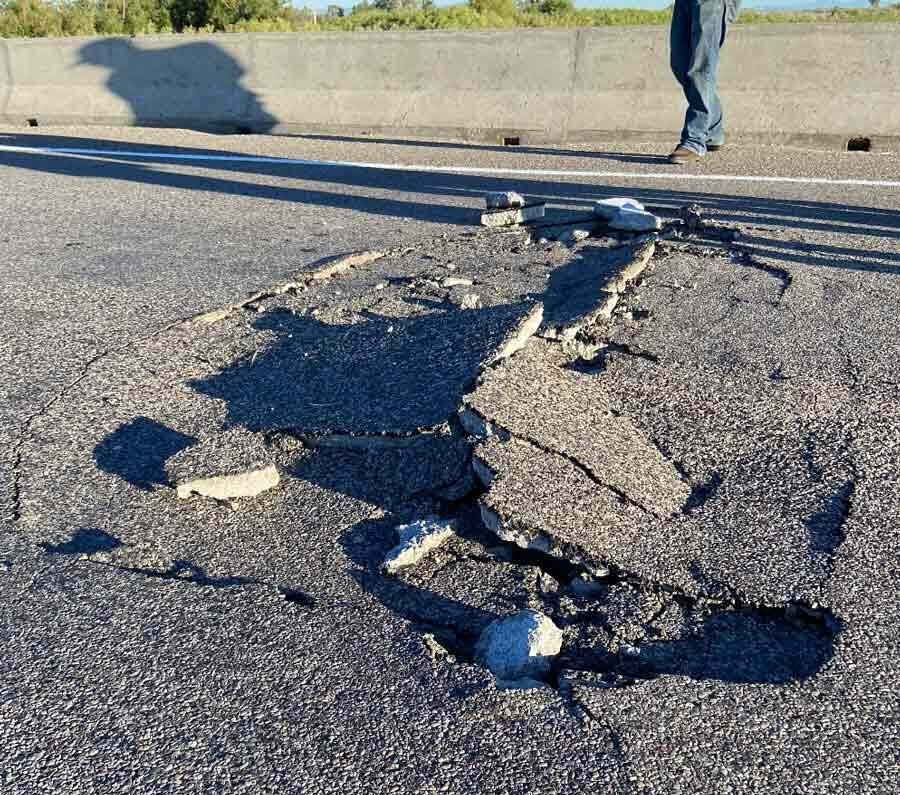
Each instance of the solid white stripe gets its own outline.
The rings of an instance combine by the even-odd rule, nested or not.
[[[328,168],[354,168],[374,170],[434,173],[479,174],[504,176],[655,180],[674,181],[702,181],[799,184],[893,188],[900,188],[900,181],[747,175],[711,174],[698,174],[678,172],[630,172],[578,170],[440,166],[298,159],[235,155],[196,154],[58,147],[28,147],[0,145],[0,152],[88,157],[131,158],[193,162],[252,163],[266,165],[286,165]]]

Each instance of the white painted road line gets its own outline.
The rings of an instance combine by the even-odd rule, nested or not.
[[[284,165],[326,168],[351,168],[388,171],[489,175],[503,176],[649,180],[654,181],[701,181],[804,184],[815,185],[894,188],[900,188],[900,181],[751,175],[701,174],[677,172],[642,172],[505,168],[378,163],[265,157],[245,155],[230,155],[171,153],[151,151],[110,150],[60,147],[28,147],[0,145],[0,152],[43,155],[68,156],[83,158],[127,158],[191,162],[252,163],[263,165]]]

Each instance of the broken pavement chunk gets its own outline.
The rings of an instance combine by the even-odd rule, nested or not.
[[[476,293],[463,290],[452,292],[449,298],[450,302],[462,309],[477,309],[482,306],[481,297]]]
[[[190,447],[176,454],[167,461],[166,469],[170,482],[175,486],[178,499],[186,499],[195,494],[221,500],[255,496],[279,484],[280,475],[260,437],[243,429],[234,429]]]
[[[580,249],[578,261],[556,269],[551,274],[545,301],[546,305],[544,337],[572,340],[581,331],[602,319],[607,320],[611,317],[621,294],[629,282],[636,280],[649,263],[655,250],[655,244],[651,242],[641,247],[627,246],[611,249],[600,246],[586,246]]]
[[[609,225],[611,228],[623,231],[636,231],[641,232],[656,231],[662,228],[662,220],[652,213],[625,207],[619,210],[609,221]]]
[[[502,192],[493,192],[485,194],[485,203],[488,210],[519,208],[525,206],[525,198],[520,194],[513,191],[506,191]]]
[[[703,221],[702,217],[703,211],[700,205],[691,203],[683,206],[679,210],[679,215],[685,226],[687,231],[692,234],[700,230],[703,225]]]
[[[456,658],[454,654],[437,639],[433,633],[425,633],[422,638],[424,647],[432,660],[439,660],[452,664],[456,663]]]
[[[386,256],[385,252],[370,250],[340,256],[328,259],[321,263],[306,274],[313,280],[324,280],[346,272],[352,269],[366,266]]]
[[[511,617],[494,621],[482,632],[475,646],[475,660],[490,670],[499,681],[508,682],[524,679],[541,680],[549,674],[553,659],[560,653],[562,642],[562,632],[547,615],[532,609],[526,609]]]
[[[453,523],[444,521],[432,516],[414,523],[398,527],[399,543],[387,553],[382,568],[384,574],[393,575],[402,569],[414,566],[434,550],[446,543],[455,534]]]
[[[584,241],[590,237],[590,231],[583,228],[575,228],[567,230],[558,238],[560,242],[567,244],[572,244]]]
[[[449,277],[445,277],[441,282],[441,286],[445,288],[450,288],[462,286],[473,286],[473,280],[468,278],[451,276]]]
[[[599,483],[584,470],[561,454],[544,450],[533,444],[513,438],[503,443],[495,436],[476,446],[475,457],[486,471],[492,474],[489,491],[480,498],[481,514],[486,526],[500,538],[523,548],[538,544],[538,539],[548,538],[557,546],[580,551],[580,562],[602,561],[624,557],[621,552],[630,548],[654,521],[652,516]]]
[[[472,415],[495,427],[575,462],[596,481],[604,484],[636,505],[658,516],[667,516],[679,513],[689,497],[690,489],[674,466],[630,418],[615,414],[610,398],[591,376],[558,366],[556,349],[549,343],[538,340],[512,362],[499,365],[484,374],[475,390],[465,397],[464,406]],[[513,464],[512,471],[523,471]]]
[[[625,291],[628,285],[638,279],[649,264],[655,252],[656,244],[651,241],[633,249],[633,256],[630,262],[614,277],[609,279],[603,286],[604,290],[621,294]]]
[[[490,210],[481,214],[481,225],[492,228],[515,225],[535,220],[545,216],[545,204],[539,203],[537,204],[525,205],[519,208],[513,208],[501,210]]]
[[[623,209],[629,209],[637,211],[644,211],[645,209],[641,203],[631,198],[616,197],[597,201],[594,206],[594,213],[598,216],[608,221],[613,219],[618,212]]]
[[[508,358],[526,346],[528,342],[538,330],[543,320],[543,304],[537,302],[511,331],[497,349],[493,356],[488,359],[488,364]]]

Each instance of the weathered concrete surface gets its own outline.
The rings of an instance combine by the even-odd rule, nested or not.
[[[164,485],[166,458],[228,425],[230,406],[193,386],[235,369],[259,367],[273,346],[298,359],[308,348],[278,318],[311,318],[348,336],[337,354],[369,339],[355,327],[372,322],[403,329],[431,313],[464,315],[477,331],[480,313],[552,298],[553,276],[591,246],[528,245],[522,234],[469,235],[472,213],[497,181],[432,175],[354,182],[360,175],[332,172],[327,188],[306,171],[251,173],[192,166],[14,156],[3,161],[3,364],[0,434],[9,447],[0,549],[1,749],[4,789],[19,791],[327,792],[426,791],[438,781],[452,793],[546,791],[794,793],[798,782],[822,793],[893,793],[896,782],[898,642],[898,386],[894,371],[898,219],[896,194],[866,187],[739,184],[715,188],[642,182],[635,197],[670,220],[686,202],[704,204],[704,218],[740,226],[736,247],[714,237],[663,246],[610,318],[591,324],[598,356],[572,362],[560,343],[558,366],[586,377],[678,471],[693,491],[680,516],[624,525],[615,558],[582,572],[575,549],[525,550],[501,542],[479,522],[467,441],[452,412],[441,425],[410,434],[316,432],[317,424],[264,434],[283,481],[239,510],[207,500],[178,503]],[[490,622],[530,607],[549,615],[564,635],[544,689],[498,692],[491,674],[472,662],[476,635]],[[750,150],[697,167],[793,175],[876,177],[893,159]],[[435,161],[626,168],[596,153],[508,153],[366,144],[356,159],[434,157]],[[189,319],[275,285],[329,255],[372,248],[398,253],[307,289],[273,295],[208,326]],[[395,528],[436,512],[459,521],[459,536],[412,569],[386,578],[377,569],[396,539]],[[557,197],[570,214],[625,188],[526,178],[525,193]],[[510,378],[528,348],[487,369],[474,355],[458,402],[491,376]],[[509,509],[565,513],[570,495],[562,488],[524,495]],[[484,308],[458,311],[440,281],[450,274],[474,281]],[[215,139],[217,148],[287,153],[285,141]],[[313,403],[356,402],[361,392],[322,382]],[[338,144],[297,140],[290,154],[335,151]],[[634,173],[654,170],[663,148],[641,151]],[[131,131],[157,144],[170,133]],[[511,456],[510,477],[531,471]],[[797,598],[819,602],[815,610],[787,604]],[[604,493],[590,479],[585,500]]]
[[[42,124],[77,123],[166,125],[224,130],[429,135],[501,142],[504,137],[519,137],[523,143],[590,140],[612,132],[673,135],[682,125],[683,98],[668,69],[666,28],[643,26],[631,29],[388,32],[337,34],[242,34],[195,37],[188,43],[169,37],[5,41],[0,78],[0,120],[20,124],[31,118]],[[850,24],[737,26],[730,31],[719,72],[730,131],[764,139],[820,139],[844,148],[852,136],[871,136],[877,145],[898,147],[900,95],[896,84],[897,24]]]

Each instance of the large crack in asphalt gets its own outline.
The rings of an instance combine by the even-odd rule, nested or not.
[[[519,545],[498,535],[484,522],[483,498],[491,486],[478,480],[472,452],[479,440],[460,412],[469,409],[464,402],[440,425],[404,432],[367,433],[346,429],[324,431],[287,425],[264,429],[267,443],[277,446],[282,435],[289,436],[315,455],[335,451],[412,448],[418,443],[444,436],[465,441],[469,449],[463,465],[469,480],[456,477],[406,498],[429,497],[459,528],[459,534],[475,551],[449,553],[417,582],[415,570],[408,578],[384,576],[376,563],[393,541],[393,530],[385,527],[363,551],[347,552],[358,565],[354,573],[359,584],[421,631],[424,646],[447,662],[472,664],[479,632],[464,616],[437,604],[442,581],[460,565],[535,571],[538,584],[531,597],[564,631],[565,642],[545,681],[565,698],[575,674],[593,675],[603,687],[625,687],[666,674],[740,682],[781,683],[814,675],[830,656],[833,642],[841,627],[840,619],[825,607],[797,602],[782,604],[754,603],[720,582],[717,598],[687,592],[668,583],[650,579],[604,559],[601,566],[586,564],[587,556],[574,545],[555,539],[552,552],[535,545]],[[589,311],[563,335],[540,335],[571,354],[563,367],[600,367],[609,355],[627,355],[658,366],[659,357],[611,340],[610,327],[615,321],[616,304],[624,307],[653,255],[640,247],[648,240],[639,237],[631,250],[645,261],[615,288],[616,301],[605,304],[609,312]],[[158,566],[122,562],[88,554],[86,561],[153,578],[223,588],[250,585],[275,589],[286,600],[308,608],[316,605],[314,594],[242,576],[211,577],[190,561],[176,560]],[[575,455],[559,450],[530,435],[509,431],[491,417],[474,413],[486,434],[504,441],[517,438],[560,458],[624,503],[644,513],[659,513],[603,479]],[[19,472],[26,433],[33,423],[88,376],[94,364],[134,342],[95,355],[72,381],[26,421],[23,437],[16,446],[15,517],[20,515]],[[850,512],[855,484],[852,480],[834,495],[834,508],[844,519],[821,530],[810,545],[831,553],[843,540],[843,525]],[[267,299],[300,292],[308,282],[295,280],[198,318],[205,323],[217,322],[235,311],[252,311]],[[531,318],[503,349],[505,355],[482,363],[480,375],[515,359],[540,327]],[[716,472],[704,483],[694,484],[681,509],[686,515],[700,511],[722,483]],[[777,268],[758,267],[783,281],[779,301],[790,285],[790,274]],[[338,259],[325,265],[340,274],[357,266]],[[687,474],[650,439],[688,484]],[[478,376],[462,384],[464,395],[476,387]],[[756,650],[756,660],[742,660],[748,648]],[[588,346],[596,346],[597,358],[583,356]],[[185,321],[180,320],[150,335],[145,340]],[[372,262],[386,255],[374,251]],[[575,339],[582,347],[566,347]]]
[[[358,582],[393,610],[408,617],[431,655],[449,662],[473,664],[478,630],[428,596],[455,567],[466,564],[485,566],[509,565],[538,572],[538,579],[552,584],[547,589],[539,588],[535,595],[541,607],[566,632],[566,642],[545,680],[565,698],[573,674],[596,675],[604,687],[624,687],[665,674],[739,681],[781,682],[809,677],[830,657],[833,640],[840,630],[840,621],[828,608],[796,602],[784,604],[753,603],[725,584],[717,583],[717,598],[689,593],[665,582],[649,580],[606,559],[601,570],[584,562],[590,556],[557,540],[553,553],[501,538],[485,524],[482,498],[490,486],[473,479],[464,494],[448,500],[431,490],[444,516],[452,518],[468,542],[478,545],[478,553],[448,554],[420,583],[385,576],[376,564],[381,548],[359,569]],[[504,440],[520,438],[549,454],[557,455],[625,503],[645,513],[652,510],[598,476],[577,457],[543,443],[531,435],[513,433],[490,416],[482,416],[463,403],[462,414],[452,415],[443,426],[458,435],[466,433],[473,449],[480,431]],[[574,341],[597,348],[601,364],[609,355],[632,355],[658,365],[657,356],[611,341],[608,330],[616,308],[612,305],[608,314],[589,312],[567,332],[566,338],[548,336],[564,347]],[[295,427],[282,429],[310,448],[365,448],[411,444],[418,434],[311,433]],[[698,512],[720,487],[722,478],[715,473],[707,482],[694,485],[681,510],[687,514]],[[761,647],[773,650],[742,669],[739,660],[745,649]],[[624,306],[640,280],[643,267],[618,292],[617,303]],[[580,347],[569,345],[569,366],[593,366]],[[789,274],[759,268],[783,280],[780,299],[790,284]],[[536,329],[530,329],[511,356],[524,346]],[[496,361],[483,364],[481,376],[499,365]],[[466,394],[476,387],[478,378],[464,386]],[[686,482],[690,482],[678,464],[672,461]]]
[[[554,585],[536,591],[540,609],[552,618],[567,638],[546,679],[546,684],[564,695],[573,674],[595,675],[594,685],[612,688],[625,687],[663,675],[683,675],[689,678],[776,684],[813,675],[831,657],[833,641],[841,629],[841,621],[827,608],[795,602],[784,604],[753,603],[732,592],[719,599],[691,594],[664,582],[652,581],[605,560],[605,571],[537,548],[525,548],[497,537],[479,519],[478,502],[486,488],[479,484],[464,498],[446,506],[444,513],[459,525],[461,537],[480,548],[478,553],[450,554],[425,576],[400,579],[382,576],[375,565],[382,547],[369,551],[371,563],[358,577],[360,584],[394,611],[411,619],[413,630],[433,636],[448,653],[447,662],[474,664],[474,649],[480,633],[461,615],[457,620],[437,618],[441,610],[430,613],[428,595],[448,570],[466,560],[484,566],[510,565],[536,571]],[[673,635],[663,624],[668,613],[679,614],[679,630]],[[621,601],[639,616],[621,626]],[[757,660],[744,659],[748,648],[754,648]],[[645,602],[650,605],[642,616],[636,606]]]

